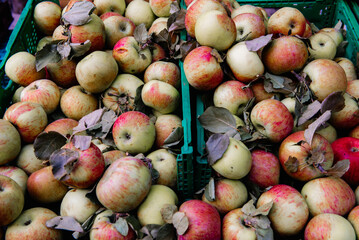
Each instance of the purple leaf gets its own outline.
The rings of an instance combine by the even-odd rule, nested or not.
[[[48,160],[53,152],[59,149],[64,145],[65,145],[67,140],[64,136],[57,132],[51,131],[47,133],[45,131],[38,135],[34,142],[34,146],[35,156],[39,159],[44,160]]]
[[[345,160],[341,160],[336,163],[332,168],[328,169],[326,175],[329,176],[341,177],[349,170],[350,166],[350,160],[346,159]]]
[[[210,165],[211,165],[215,164],[218,160],[222,158],[223,155],[227,149],[230,141],[228,136],[229,135],[216,133],[210,136],[206,143],[206,147],[208,154],[208,161]]]
[[[84,231],[82,227],[73,217],[67,216],[58,216],[46,221],[46,227],[50,228],[66,230],[71,231],[82,232]]]
[[[331,116],[331,112],[332,111],[328,110],[322,114],[319,118],[309,125],[307,129],[305,130],[304,135],[305,139],[309,145],[311,145],[313,137],[315,133],[318,128],[329,120]]]
[[[329,94],[322,102],[321,107],[321,112],[323,113],[328,110],[330,110],[333,112],[337,112],[341,110],[345,107],[345,102],[343,94],[343,92],[339,91]]]
[[[69,149],[63,148],[65,149],[59,149],[52,153],[50,157],[50,165],[52,166],[52,170],[53,174],[56,179],[61,180],[63,179],[70,174],[72,170],[76,164],[79,157],[79,153],[76,151]]]
[[[257,51],[268,44],[272,39],[273,34],[267,34],[269,35],[262,36],[249,41],[245,41],[245,43],[249,51]]]
[[[62,17],[62,21],[67,25],[73,25],[78,26],[83,25],[91,21],[91,14],[96,7],[95,6],[92,2],[87,1],[83,1],[81,2],[75,2],[75,3],[68,11],[64,13]]]
[[[103,114],[104,110],[105,109],[98,109],[88,114],[80,119],[78,125],[74,128],[73,129],[73,134],[75,134],[79,132],[84,131],[89,128],[95,126],[100,120]]]
[[[73,138],[73,143],[75,147],[83,151],[84,150],[88,149],[90,146],[92,138],[91,136],[75,135]]]
[[[321,107],[321,103],[317,100],[308,105],[306,109],[302,114],[298,120],[298,124],[299,126],[303,124],[310,119],[317,113],[320,111]]]

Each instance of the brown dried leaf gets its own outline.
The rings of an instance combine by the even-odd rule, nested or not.
[[[72,140],[75,147],[83,151],[84,150],[88,149],[90,146],[92,138],[91,136],[77,135],[75,135]]]
[[[350,166],[350,160],[346,159],[345,160],[341,160],[337,162],[334,166],[326,171],[326,175],[328,176],[341,177],[349,170]]]
[[[284,164],[286,168],[288,171],[293,173],[298,171],[299,163],[297,158],[295,157],[290,156],[286,162]]]
[[[322,101],[321,108],[321,112],[323,113],[328,110],[330,110],[333,112],[337,112],[341,110],[345,107],[345,102],[342,91],[338,91],[330,94]]]
[[[50,228],[66,230],[71,231],[82,232],[84,231],[81,225],[75,219],[75,218],[68,216],[58,216],[46,221],[46,227]]]
[[[273,205],[273,201],[271,201],[269,202],[264,204],[255,210],[252,216],[256,216],[261,215],[267,216],[269,213]]]
[[[241,209],[241,210],[244,214],[248,216],[252,216],[253,214],[254,212],[255,214],[256,208],[254,205],[254,200],[252,199],[249,201],[244,205],[243,206]]]
[[[162,218],[166,223],[172,224],[173,222],[172,220],[174,213],[178,211],[178,209],[176,205],[170,204],[165,204],[160,210]]]
[[[181,212],[176,212],[173,216],[173,224],[176,229],[178,235],[183,235],[187,230],[189,226],[189,221],[185,213]]]
[[[207,159],[208,159],[208,163],[211,165],[215,164],[219,159],[221,159],[228,147],[230,142],[228,135],[216,133],[210,136],[206,143],[206,149],[208,154]]]
[[[328,110],[322,114],[319,118],[309,125],[307,129],[304,131],[304,135],[306,142],[310,145],[312,144],[312,140],[314,135],[316,131],[320,126],[324,124],[330,119],[331,115],[331,111],[329,110]]]
[[[206,185],[204,195],[205,193],[205,196],[208,201],[214,201],[216,200],[215,191],[215,182],[213,177],[211,177],[208,184]]]
[[[273,34],[270,34],[263,36],[253,39],[254,40],[245,41],[246,47],[247,47],[249,51],[255,51],[255,52],[264,47],[269,43],[272,39]]]
[[[77,162],[79,157],[79,153],[76,151],[69,149],[64,148],[66,149],[59,149],[53,152],[51,156],[50,157],[50,165],[52,166],[52,170],[53,174],[56,179],[61,180],[71,173],[72,169],[73,169]]]
[[[91,14],[95,9],[96,7],[92,2],[88,1],[83,1],[81,2],[75,2],[73,6],[66,12],[62,15],[62,21],[63,21],[65,25],[71,25],[80,26],[85,24],[91,21]]]
[[[322,104],[317,100],[308,105],[300,117],[299,116],[298,122],[298,126],[302,125],[303,124],[313,117],[314,115],[318,113],[321,109]]]
[[[45,132],[40,133],[36,138],[34,142],[34,150],[35,156],[39,159],[44,160],[48,160],[53,152],[59,149],[64,145],[66,144],[67,138],[59,133],[57,132],[51,131],[47,133]]]

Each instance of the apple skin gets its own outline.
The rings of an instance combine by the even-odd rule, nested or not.
[[[305,227],[307,221],[309,216],[309,212],[308,207],[305,200],[301,194],[294,188],[290,186],[282,184],[279,184],[274,186],[269,190],[261,194],[257,202],[257,208],[273,200],[273,205],[268,215],[269,219],[270,219],[273,230],[282,236],[289,236],[297,234]]]
[[[348,85],[350,81],[357,79],[357,75],[355,69],[355,67],[353,63],[350,59],[341,57],[337,58],[335,58],[334,61],[338,63],[344,70],[347,77]]]
[[[247,201],[248,196],[248,192],[245,185],[241,181],[237,180],[221,179],[215,182],[215,201],[208,201],[204,193],[202,196],[202,201],[206,202],[215,207],[221,215],[225,215],[232,210],[243,206]]]
[[[21,138],[19,133],[15,127],[8,121],[3,119],[0,119],[0,165],[3,165],[10,162],[16,158],[19,154],[21,150]]]
[[[353,208],[349,213],[347,219],[352,225],[355,231],[357,239],[358,237],[359,239],[359,206],[357,206]]]
[[[293,118],[291,114],[285,105],[279,101],[274,99],[266,99],[256,104],[252,109],[250,117],[253,124],[257,131],[268,137],[269,140],[275,143],[281,142],[284,138],[290,134],[293,128],[294,123]]]
[[[352,80],[348,81],[347,86],[346,93],[347,93],[353,97],[358,99],[359,97],[359,79],[354,79],[356,80]]]
[[[135,24],[129,19],[120,15],[118,15],[114,16],[106,17],[103,21],[105,26],[106,38],[106,44],[107,48],[112,49],[119,40],[124,37],[129,36],[133,36],[135,28],[136,28]]]
[[[154,14],[158,17],[169,17],[170,15],[170,7],[172,2],[174,2],[174,0],[149,0],[149,3]]]
[[[159,148],[163,147],[164,142],[167,138],[176,128],[181,127],[182,127],[182,120],[177,115],[171,114],[163,114],[165,115],[158,116],[155,123],[156,135],[155,145]]]
[[[23,209],[24,205],[24,195],[20,186],[13,180],[9,177],[0,174],[0,186],[1,190],[0,195],[0,226],[5,226],[9,224],[15,220],[21,213]]]
[[[304,235],[304,239],[307,240],[336,239],[340,239],[355,240],[356,238],[354,229],[350,222],[343,217],[336,214],[328,213],[324,213],[316,216],[309,221],[305,229]]]
[[[106,12],[100,15],[100,19],[103,21],[104,21],[108,18],[112,16],[123,16],[117,12],[113,12],[109,11],[110,12]]]
[[[279,94],[274,92],[270,93],[267,92],[264,87],[264,82],[259,80],[260,81],[256,81],[252,84],[251,84],[250,88],[252,91],[255,98],[255,103],[257,103],[263,100],[273,98],[274,96],[278,96],[279,98]]]
[[[228,110],[234,115],[241,116],[246,105],[253,96],[253,94],[250,88],[243,89],[244,86],[247,86],[243,83],[235,80],[229,80],[231,81],[226,81],[220,84],[216,89],[214,93],[213,98],[214,106],[226,108]]]
[[[244,220],[244,214],[241,209],[240,207],[229,212],[224,216],[222,224],[222,239],[224,240],[243,239],[241,238],[248,240],[257,240],[257,235],[256,237],[255,229],[248,227],[243,224]]]
[[[27,52],[21,51],[11,56],[6,62],[5,67],[5,72],[8,77],[14,82],[22,86],[27,86],[32,82],[39,79],[44,79],[46,76],[45,69],[42,69],[39,71],[36,70],[36,63],[35,56]]]
[[[44,132],[47,132],[54,131],[59,133],[67,138],[69,138],[73,133],[73,128],[77,126],[78,125],[78,121],[68,118],[62,118],[64,119],[60,119],[56,120],[48,125],[47,126],[44,130]]]
[[[308,48],[311,58],[318,59],[332,59],[336,56],[337,46],[332,38],[327,34],[322,32],[323,33],[317,33],[311,36],[309,39],[311,47],[308,47]]]
[[[237,16],[241,14],[247,13],[251,13],[256,15],[259,16],[262,21],[266,20],[265,19],[265,18],[261,9],[255,6],[248,4],[244,4],[246,5],[242,5],[234,9],[231,13],[231,18],[233,19]]]
[[[167,27],[167,21],[162,21],[156,22],[156,19],[152,24],[148,31],[148,35],[150,36],[152,34],[158,34],[163,30],[165,29],[168,30]]]
[[[21,101],[20,97],[21,93],[24,88],[23,86],[19,86],[14,93],[12,97],[12,98],[11,102],[14,103],[20,102]]]
[[[157,61],[164,60],[162,59],[166,58],[166,53],[164,49],[158,44],[157,43],[153,43],[153,48],[150,49],[152,56],[152,63]]]
[[[253,13],[242,13],[240,14],[235,16],[233,19],[234,22],[237,30],[236,41],[239,41],[246,36],[245,40],[251,40],[265,35],[266,29],[266,28],[262,19],[257,15]]]
[[[159,177],[156,182],[158,184],[164,185],[173,188],[176,186],[177,182],[177,161],[176,156],[165,149],[159,149],[154,151],[147,155],[147,158],[151,159],[151,162],[153,166],[153,168],[157,170],[159,174]]]
[[[47,126],[48,121],[46,113],[40,104],[29,102],[19,102],[10,106],[6,111],[4,115],[4,119],[9,121],[15,126],[18,131],[20,135],[22,140],[26,143],[33,143],[35,139],[43,130]]]
[[[280,164],[278,159],[273,153],[269,152],[260,149],[256,149],[251,151],[252,162],[251,169],[248,176],[250,181],[254,182],[256,184],[261,188],[265,188],[279,184],[280,170]]]
[[[112,134],[113,134],[114,141],[119,150],[131,153],[132,154],[144,153],[150,150],[155,140],[155,128],[154,124],[147,115],[141,112],[135,111],[130,111],[121,114],[116,120],[113,126]]]
[[[349,136],[350,137],[359,138],[359,125],[357,126],[350,130],[348,137]]]
[[[345,92],[347,85],[347,81],[345,73],[342,67],[338,64],[332,60],[326,59],[317,59],[312,61],[304,67],[303,72],[307,74],[307,75],[312,81],[309,86],[315,96],[317,97],[318,101],[323,101],[327,96],[333,92],[337,91],[341,91]]]
[[[303,68],[307,61],[308,57],[308,51],[306,46],[303,41],[296,37],[290,36],[284,36],[274,40],[264,47],[262,54],[262,59],[263,63],[269,72],[279,75],[293,70],[297,71]]]
[[[118,0],[114,1],[110,0],[94,0],[93,2],[96,7],[97,12],[95,13],[99,16],[107,12],[116,12],[122,15],[124,14],[126,6],[125,0]]]
[[[291,35],[296,35],[303,36],[304,33],[306,28],[306,20],[304,16],[298,9],[290,7],[283,7],[278,10],[269,18],[268,23],[267,29],[268,33],[276,34]]]
[[[16,166],[20,168],[26,172],[28,176],[29,175],[34,172],[46,166],[47,165],[43,164],[43,160],[38,159],[35,155],[34,150],[33,144],[27,144],[22,147],[22,148],[16,160]]]
[[[150,64],[144,73],[144,82],[146,83],[152,80],[157,80],[165,82],[172,85],[173,86],[178,89],[179,89],[180,85],[180,70],[178,66],[171,62],[157,61]]]
[[[303,34],[303,38],[310,38],[313,34],[312,30],[310,26],[310,23],[307,22],[309,22],[307,19],[306,26],[305,30]]]
[[[349,129],[354,127],[358,125],[359,123],[359,106],[357,100],[353,98],[353,97],[346,93],[344,93],[344,103],[345,105],[343,109],[337,112],[333,112],[330,119],[330,122],[335,128],[340,129]]]
[[[206,46],[202,46],[197,48],[188,53],[188,54],[185,58],[183,65],[185,75],[190,85],[196,89],[201,91],[210,90],[215,88],[223,81],[224,74],[218,61],[212,54],[212,48]],[[197,0],[198,2],[203,0]]]
[[[177,239],[180,240],[217,240],[221,239],[221,221],[220,216],[216,208],[207,203],[200,200],[187,200],[180,206],[179,211],[185,213],[189,221],[189,226],[187,230],[183,235],[179,235]]]
[[[128,212],[137,208],[147,195],[150,190],[152,180],[150,171],[147,167],[144,162],[139,159],[132,157],[126,157],[117,160],[110,165],[105,172],[96,187],[96,195],[101,204],[107,208],[115,212]]]
[[[340,215],[346,215],[355,205],[355,195],[353,191],[350,187],[344,180],[340,178],[329,177],[320,178],[314,179],[306,183],[302,188],[301,193],[305,199],[308,205],[311,215],[315,216],[322,213],[332,213]]]
[[[233,138],[229,138],[230,141],[227,149],[222,156],[216,163],[212,165],[212,168],[218,173],[224,177],[230,179],[236,180],[240,179],[244,177],[249,173],[252,163],[251,154],[247,147],[240,141]]]
[[[35,6],[33,16],[34,21],[35,25],[40,32],[47,36],[52,35],[53,32],[56,27],[60,24],[61,12],[61,7],[57,4],[53,2],[47,1],[43,2],[40,2]]]
[[[62,235],[62,230],[54,229],[46,227],[46,222],[57,216],[54,212],[49,209],[40,207],[31,208],[26,210],[8,227],[6,231],[5,238],[9,240],[34,239],[59,240],[64,239]]]
[[[129,19],[137,26],[141,24],[141,23],[145,23],[146,29],[149,29],[156,17],[152,10],[149,2],[142,0],[133,0],[127,5],[125,13],[125,17]]]
[[[149,192],[143,202],[138,206],[137,211],[137,217],[141,225],[144,226],[150,224],[154,224],[163,225],[166,223],[162,217],[161,210],[166,204],[173,205],[178,205],[178,198],[175,192],[170,188],[166,186],[162,185],[152,185]]]
[[[65,40],[65,41],[69,38],[63,34],[65,32],[65,28],[61,25],[59,25],[54,31],[52,35],[52,40]]]
[[[338,30],[334,28],[323,28],[318,32],[323,32],[329,35],[335,42],[338,47],[339,45],[343,40],[343,36],[342,33]]]
[[[46,65],[46,68],[50,76],[50,79],[54,82],[59,86],[64,88],[68,88],[79,84],[76,78],[76,68],[77,62],[74,60],[69,60],[63,59],[56,63],[50,63]]]
[[[28,178],[27,174],[20,168],[13,166],[0,166],[0,175],[3,175],[9,177],[15,181],[21,188],[24,195],[25,195],[26,191],[26,186]]]
[[[125,157],[127,156],[125,152],[118,150],[114,150],[110,151],[103,153],[104,160],[105,162],[105,166],[109,166],[110,165],[116,160],[120,158]]]
[[[291,134],[283,140],[279,148],[279,160],[283,168],[288,175],[297,180],[302,181],[308,181],[325,175],[317,168],[312,165],[305,167],[298,167],[298,170],[296,172],[292,172],[284,165],[289,159],[291,157],[295,157],[298,161],[299,166],[304,166],[307,164],[307,160],[310,156],[312,150],[317,149],[324,154],[324,161],[320,164],[324,170],[331,168],[333,164],[334,158],[333,150],[328,140],[319,134],[314,134],[314,136],[311,145],[306,142],[300,145],[296,144],[301,141],[305,141],[304,131],[299,131]]]

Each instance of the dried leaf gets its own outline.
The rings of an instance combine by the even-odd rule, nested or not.
[[[172,14],[176,12],[181,10],[181,9],[177,1],[173,1],[170,5],[170,14]]]
[[[141,239],[142,239],[143,235],[142,231],[141,233],[140,231],[142,227],[138,219],[132,215],[128,215],[130,216],[125,217],[126,220],[129,225],[136,233],[138,238]]]
[[[338,45],[335,57],[345,57],[346,49],[347,45],[348,47],[349,42],[347,41],[341,41],[343,42],[339,43],[339,45]]]
[[[285,81],[284,77],[271,74],[267,72],[264,74],[265,78],[270,80],[273,86],[273,88],[278,89],[284,88],[284,81]]]
[[[66,149],[59,149],[53,152],[51,156],[50,157],[50,165],[52,166],[52,170],[53,174],[56,179],[61,180],[69,174],[70,174],[77,162],[79,157],[79,153],[76,151],[69,149],[64,148]]]
[[[69,56],[71,52],[71,48],[69,43],[67,42],[62,42],[57,45],[57,51],[61,56],[62,59],[67,59]]]
[[[81,225],[75,219],[75,218],[68,216],[58,216],[46,221],[46,227],[50,228],[66,230],[71,231],[82,232],[84,231]]]
[[[317,100],[308,105],[302,114],[299,118],[298,120],[298,124],[299,126],[303,124],[313,117],[314,115],[320,111],[322,104]]]
[[[176,205],[170,204],[165,204],[160,210],[162,218],[166,223],[172,224],[173,222],[172,220],[174,213],[178,211],[178,209]]]
[[[273,201],[271,201],[269,202],[264,204],[255,210],[252,216],[256,216],[260,215],[267,216],[269,213],[273,205]]]
[[[183,235],[187,230],[189,226],[189,221],[185,213],[181,212],[176,212],[173,216],[173,225],[176,229],[178,235]]]
[[[310,23],[310,26],[314,34],[315,33],[316,33],[320,31],[320,30],[314,23]]]
[[[169,33],[173,32],[173,31],[185,29],[185,20],[186,10],[184,9],[180,9],[180,10],[175,12],[169,16],[167,23],[167,28]]]
[[[123,236],[127,236],[128,235],[129,227],[127,222],[124,218],[120,217],[119,217],[114,224],[114,226],[119,233]]]
[[[96,125],[100,120],[104,112],[104,109],[98,109],[86,115],[80,119],[78,125],[74,128],[73,129],[73,134],[75,134],[79,132],[84,131]]]
[[[66,144],[67,138],[57,132],[51,131],[47,133],[45,132],[40,133],[36,138],[34,142],[34,149],[35,155],[38,159],[45,160],[49,160],[50,157],[53,152],[59,149]]]
[[[343,96],[343,92],[339,91],[329,94],[322,102],[321,107],[321,112],[323,113],[328,110],[330,110],[333,112],[337,112],[341,110],[345,107],[345,101]]]
[[[144,226],[140,229],[140,233],[141,232],[147,235],[148,239],[155,239],[157,236],[157,234],[161,226],[162,225],[154,224],[149,224]],[[143,239],[145,239],[144,237]]]
[[[326,160],[325,155],[326,153],[322,151],[320,147],[318,146],[316,147],[311,149],[310,153],[311,153],[309,158],[306,160],[307,164],[317,166],[321,164]]]
[[[204,194],[205,194],[206,199],[211,202],[211,201],[215,201],[216,200],[215,191],[215,182],[213,177],[211,177],[208,184],[206,185]]]
[[[144,23],[142,23],[136,27],[134,31],[134,37],[138,43],[143,44],[144,44],[148,41],[149,37],[148,32]]]
[[[89,148],[91,143],[92,137],[90,136],[79,135],[75,135],[73,138],[73,143],[75,147],[81,150],[85,150]]]
[[[213,106],[209,107],[208,107],[198,119],[203,128],[211,132],[216,133],[224,133],[232,129],[236,129],[236,124],[235,119],[233,116],[227,109]]]
[[[98,132],[95,136],[100,138],[103,140],[106,138],[112,127],[117,118],[117,117],[116,113],[112,110],[108,110],[104,112],[101,118],[100,125],[101,123],[101,132]]]
[[[84,41],[86,42],[80,43],[70,43],[71,51],[70,56],[69,54],[69,59],[72,59],[74,57],[80,57],[84,55],[84,54],[88,52],[91,46],[91,41],[89,40]]]
[[[343,24],[341,20],[340,19],[334,27],[334,29],[338,31],[342,28]]]
[[[223,155],[227,149],[230,141],[228,136],[224,134],[221,134],[217,133],[210,136],[206,143],[206,147],[208,154],[208,161],[210,165],[211,165],[215,164],[218,160],[222,158]]]
[[[295,157],[289,156],[288,160],[284,163],[285,166],[288,171],[294,173],[298,171],[299,163],[297,158]]]
[[[183,127],[177,127],[176,129],[172,131],[170,135],[165,139],[164,144],[164,145],[169,146],[173,145],[173,144],[177,145],[178,143],[182,141],[183,137]]]
[[[252,199],[249,201],[244,205],[243,206],[241,209],[241,210],[245,215],[252,216],[252,214],[256,211],[256,207],[254,205],[254,200]]]
[[[62,15],[62,21],[63,21],[65,25],[71,25],[80,26],[85,24],[91,21],[91,14],[94,10],[96,8],[94,4],[92,2],[88,1],[84,1],[80,2],[75,2],[73,6],[66,12]]]
[[[265,229],[261,228],[257,228],[256,230],[256,234],[257,240],[274,240],[274,235],[273,231],[271,227]]]
[[[152,114],[152,110],[148,107],[146,106],[142,100],[141,94],[142,90],[142,89],[144,85],[140,85],[136,90],[136,94],[134,102],[135,108],[134,110],[137,111],[139,111],[146,114],[146,115],[150,115],[151,112]]]
[[[311,145],[313,137],[316,131],[320,126],[324,124],[330,119],[331,115],[331,111],[329,110],[325,111],[320,117],[308,126],[308,128],[304,131],[304,135],[306,142],[310,145]]]
[[[50,63],[56,63],[60,61],[61,60],[61,56],[57,50],[57,48],[59,41],[54,41],[45,45],[40,51],[36,52],[35,56],[36,66],[36,70],[39,71],[45,67]]]
[[[254,40],[245,41],[246,47],[247,47],[249,51],[257,51],[263,47],[265,47],[272,39],[273,34],[269,34],[264,36],[263,36],[253,39]]]
[[[177,240],[176,231],[172,224],[168,224],[168,223],[160,227],[157,234],[156,240]]]
[[[350,166],[350,160],[346,159],[345,160],[341,160],[339,161],[329,169],[326,171],[326,175],[328,176],[341,177],[349,170]]]

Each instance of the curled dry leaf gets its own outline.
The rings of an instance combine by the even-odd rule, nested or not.
[[[78,133],[79,132],[84,131],[96,125],[100,120],[104,111],[104,109],[98,109],[86,115],[80,119],[78,125],[74,128],[73,129],[74,134]]]
[[[342,28],[343,24],[341,20],[339,20],[334,27],[334,29],[338,31]]]
[[[310,119],[321,110],[322,104],[317,100],[308,105],[305,109],[301,116],[300,116],[298,120],[298,124],[299,126],[303,124]]]
[[[144,23],[142,23],[136,27],[134,31],[134,37],[138,43],[139,42],[142,45],[148,42],[149,38],[148,32]]]
[[[175,214],[178,210],[177,206],[172,204],[165,204],[160,210],[162,218],[166,223],[172,224],[173,223],[172,219],[173,219],[174,212]]]
[[[343,94],[343,92],[339,91],[329,94],[322,102],[321,105],[321,112],[323,113],[327,111],[327,110],[331,110],[333,112],[337,112],[341,110],[345,107],[345,102]]]
[[[80,43],[71,43],[69,44],[71,48],[71,52],[67,58],[71,60],[74,57],[79,57],[87,53],[91,46],[91,41],[89,40],[84,41],[86,42]]]
[[[254,40],[245,41],[246,46],[249,51],[257,51],[266,46],[272,39],[273,34],[269,34],[264,36],[263,36],[253,39]]]
[[[209,106],[198,119],[203,128],[211,132],[216,133],[224,133],[232,129],[236,129],[236,124],[235,119],[231,113],[226,109],[221,107]]]
[[[58,216],[46,221],[46,226],[50,228],[66,230],[71,231],[82,232],[84,231],[80,223],[78,223],[75,219],[75,218],[68,216]]]
[[[119,233],[123,236],[127,236],[128,235],[129,227],[127,222],[124,218],[120,217],[119,217],[114,224],[114,226]]]
[[[59,149],[53,152],[51,156],[50,157],[50,165],[52,166],[52,170],[53,174],[56,179],[61,180],[68,176],[71,172],[77,162],[79,157],[79,153],[76,151],[69,149],[64,148],[66,149]]]
[[[56,63],[60,61],[61,60],[61,56],[57,49],[60,42],[58,39],[57,41],[53,41],[47,44],[39,51],[35,53],[36,69],[38,71],[39,71],[45,67],[50,63]]]
[[[208,184],[206,185],[204,195],[205,193],[205,196],[208,201],[214,201],[216,200],[215,191],[215,182],[213,177],[211,177]]]
[[[340,178],[341,177],[349,170],[350,166],[350,160],[346,159],[344,160],[338,161],[334,166],[326,171],[326,175],[328,176],[332,176]]]
[[[52,153],[57,150],[59,149],[66,144],[67,138],[59,133],[54,131],[49,131],[51,132],[43,132],[38,135],[34,142],[34,151],[35,155],[38,159],[45,160],[49,160]]]
[[[206,149],[208,154],[207,159],[208,157],[208,163],[211,165],[215,164],[218,160],[222,158],[223,155],[227,149],[230,141],[228,136],[224,134],[221,134],[217,133],[219,134],[214,134],[210,136],[206,143]]]
[[[183,127],[177,127],[176,129],[171,132],[169,136],[165,139],[164,144],[165,146],[169,148],[176,145],[182,141],[183,137]]]
[[[181,212],[176,212],[173,216],[173,225],[176,229],[178,235],[184,235],[187,230],[189,226],[189,221],[185,213]]]
[[[308,128],[304,131],[304,135],[306,142],[310,145],[311,145],[313,137],[316,131],[320,126],[324,124],[330,119],[331,115],[331,111],[329,110],[325,111],[320,117],[308,126]]]
[[[95,6],[92,2],[88,1],[82,1],[80,2],[75,2],[73,6],[66,12],[62,15],[62,22],[66,25],[73,25],[78,26],[83,25],[91,21],[91,17],[90,16],[96,7]]]
[[[84,150],[88,149],[90,146],[92,138],[91,136],[77,135],[75,135],[72,140],[75,147],[83,151]]]
[[[167,224],[169,223],[162,225],[158,231],[157,235],[156,240],[177,240],[176,231],[172,224]]]

